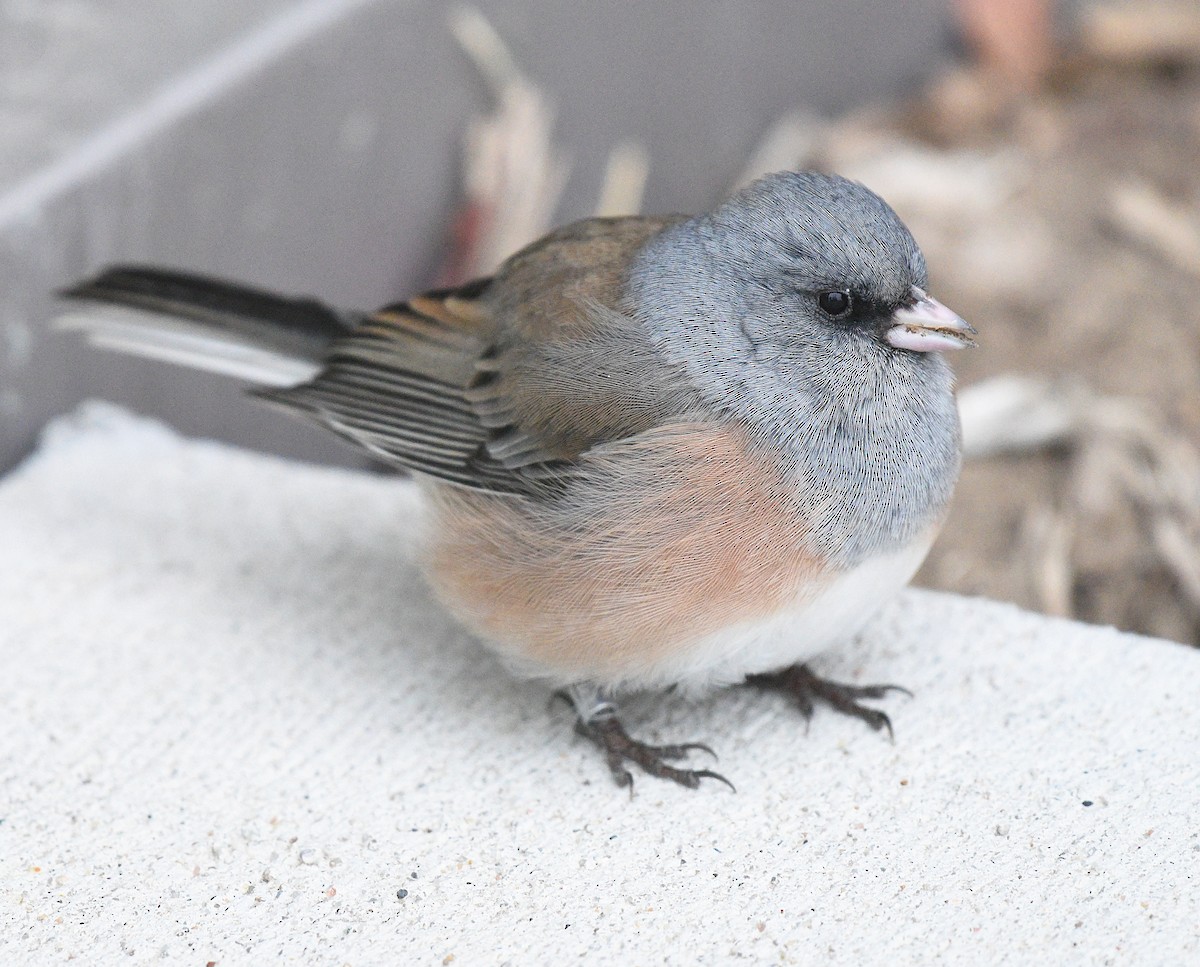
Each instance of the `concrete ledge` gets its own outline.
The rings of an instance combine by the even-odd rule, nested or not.
[[[891,606],[860,643],[822,665],[833,675],[907,683],[916,697],[888,702],[898,732],[895,746],[852,721],[819,713],[808,733],[784,701],[733,689],[691,706],[676,697],[631,702],[629,720],[651,737],[712,740],[738,794],[714,785],[692,792],[642,778],[632,799],[612,786],[595,751],[571,738],[567,718],[538,686],[513,682],[432,605],[410,561],[415,496],[405,484],[370,475],[300,466],[178,436],[108,407],[91,407],[52,427],[41,450],[0,487],[0,962],[344,963],[644,963],[815,962],[863,965],[919,962],[1149,964],[1196,962],[1200,858],[1199,653],[1182,646],[1029,615],[997,604],[913,591]]]

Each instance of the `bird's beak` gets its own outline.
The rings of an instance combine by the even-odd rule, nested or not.
[[[915,302],[910,305],[896,310],[892,317],[892,324],[886,333],[886,342],[897,348],[921,352],[934,352],[974,346],[975,342],[969,337],[978,332],[963,319],[940,302],[930,297],[920,288],[913,286],[912,291]]]

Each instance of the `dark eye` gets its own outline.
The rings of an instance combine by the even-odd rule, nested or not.
[[[831,316],[838,317],[849,313],[853,304],[849,292],[837,290],[831,290],[818,293],[818,304],[823,311]]]

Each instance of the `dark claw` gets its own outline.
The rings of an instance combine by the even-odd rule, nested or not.
[[[858,686],[820,678],[804,665],[796,665],[775,673],[748,676],[747,683],[759,687],[784,691],[794,698],[804,719],[809,720],[813,714],[814,700],[823,701],[837,711],[863,721],[875,731],[885,730],[894,743],[894,731],[889,717],[884,712],[861,705],[859,699],[880,699],[895,691],[912,697],[912,692],[901,686],[891,684]]]
[[[714,779],[726,785],[732,792],[737,793],[736,788],[732,782],[722,775],[712,770],[699,770],[691,773],[698,779],[705,778]]]
[[[806,725],[806,730],[815,712],[815,706],[809,695],[803,692],[784,689],[791,691],[792,696],[797,706],[798,710]],[[760,684],[757,680],[753,684]],[[764,684],[760,687],[767,687]]]
[[[890,741],[894,744],[894,732],[892,724],[888,715],[882,711],[867,709],[862,709],[862,714],[856,711],[850,714],[863,720],[875,731],[886,730]]]
[[[685,758],[691,751],[696,750],[704,752],[711,756],[715,761],[720,759],[712,748],[704,743],[693,742],[683,744],[652,747],[659,753],[662,758],[673,759]]]
[[[688,788],[697,788],[703,778],[711,778],[720,781],[736,792],[732,783],[722,775],[711,770],[696,770],[680,769],[667,764],[667,760],[683,758],[692,750],[704,751],[717,758],[712,749],[701,743],[688,743],[676,745],[654,746],[636,740],[629,736],[615,716],[606,716],[589,722],[578,720],[575,726],[576,732],[592,741],[604,751],[610,772],[619,787],[629,787],[632,796],[633,777],[625,765],[626,761],[635,763],[647,774],[673,781]]]
[[[914,697],[912,692],[905,687],[893,684],[858,686],[822,680],[826,685],[834,686],[857,698],[881,699],[886,697],[889,692],[898,692],[910,698]]]

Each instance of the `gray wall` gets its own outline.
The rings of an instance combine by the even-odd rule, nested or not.
[[[352,305],[372,306],[429,283],[444,249],[444,231],[456,195],[460,136],[465,122],[487,105],[486,91],[445,27],[448,5],[430,0],[271,0],[254,4],[223,0],[165,4],[144,0],[99,0],[89,3],[0,6],[0,358],[0,470],[29,452],[44,421],[89,395],[112,399],[166,419],[183,430],[318,459],[353,459],[336,441],[240,398],[233,383],[91,351],[45,327],[52,290],[112,260],[144,260],[209,271]],[[810,0],[692,0],[555,2],[548,0],[486,0],[479,5],[514,50],[523,68],[557,103],[557,135],[574,161],[559,220],[585,216],[595,203],[607,150],[619,139],[636,138],[651,151],[648,210],[695,210],[715,202],[772,120],[798,106],[833,113],[868,98],[903,92],[942,62],[948,18],[941,0]]]

